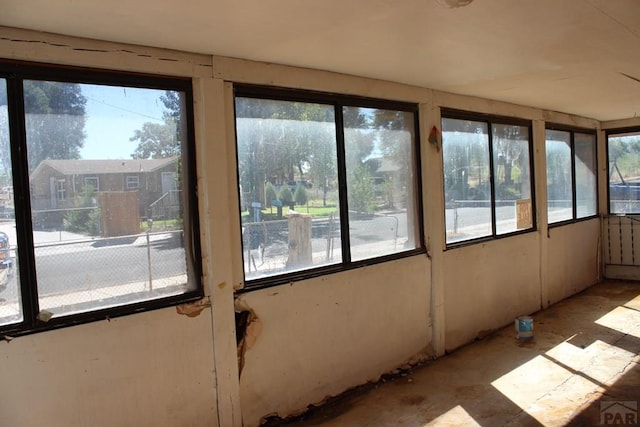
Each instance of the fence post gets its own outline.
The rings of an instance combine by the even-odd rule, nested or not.
[[[148,266],[149,282],[149,290],[151,291],[153,290],[152,279],[152,274],[151,257],[150,240],[150,236],[149,229],[147,229],[146,237],[147,249]]]

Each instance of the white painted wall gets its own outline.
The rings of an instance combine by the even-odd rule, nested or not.
[[[242,294],[237,301],[238,309],[251,309],[257,320],[249,327],[247,348],[240,383],[243,406],[243,419],[246,425],[256,425],[263,416],[275,414],[285,416],[304,410],[308,405],[321,403],[325,398],[339,394],[355,386],[379,379],[380,375],[408,363],[415,362],[431,354],[430,296],[428,260],[423,255],[336,274],[324,277]]]
[[[0,425],[13,427],[45,425],[68,426],[132,426],[139,425],[172,426],[181,425],[188,426],[215,425],[217,421],[216,395],[211,340],[211,312],[207,309],[194,319],[177,313],[175,307],[17,338],[9,342],[0,342],[0,377],[3,385],[0,389]]]
[[[23,337],[0,345],[0,376],[9,386],[0,391],[0,425],[33,425],[53,422],[70,426],[99,425],[185,425],[254,426],[267,415],[287,416],[365,382],[376,380],[381,374],[426,356],[439,355],[511,322],[515,316],[530,313],[598,281],[598,219],[548,230],[545,222],[544,121],[591,128],[600,126],[595,120],[375,80],[269,64],[83,40],[5,28],[0,43],[0,57],[194,77],[198,177],[204,281],[212,306],[195,319],[177,315],[172,308]],[[231,86],[231,82],[255,83],[415,102],[420,104],[425,230],[429,256],[422,255],[238,295],[233,292],[243,285]],[[524,118],[534,121],[534,138],[538,231],[445,251],[441,151],[425,141],[431,127],[440,123],[440,107]],[[252,310],[257,320],[249,328],[242,372],[239,372],[234,325],[234,310]]]

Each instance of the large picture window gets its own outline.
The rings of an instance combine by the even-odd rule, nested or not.
[[[250,286],[287,281],[294,275],[303,276],[352,267],[423,251],[419,205],[416,134],[417,124],[416,105],[337,97],[322,94],[280,91],[243,86],[236,88],[236,132],[245,278]]]
[[[610,131],[607,136],[608,146],[608,159],[609,211],[613,214],[640,214],[640,129]]]
[[[489,238],[534,229],[531,160],[530,128],[528,123],[510,120],[469,115],[457,112],[444,112],[442,120],[442,128],[446,232],[446,244],[451,245],[474,240]]]
[[[196,299],[202,296],[198,263],[196,200],[193,190],[194,174],[190,81],[98,72],[51,69],[45,67],[0,63],[0,234],[0,333],[14,335],[111,317]],[[180,171],[177,186],[178,197],[171,197],[163,190],[162,173]],[[129,191],[125,177],[135,174],[146,176],[147,188]]]
[[[550,224],[592,217],[597,214],[597,177],[596,144],[595,134],[561,129],[546,129],[547,206],[548,222]]]

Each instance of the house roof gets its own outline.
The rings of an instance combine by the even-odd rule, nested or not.
[[[42,167],[46,165],[65,175],[92,175],[116,173],[129,174],[145,172],[152,172],[170,164],[175,161],[176,157],[161,159],[125,159],[111,160],[76,159],[70,160],[43,160],[37,167],[32,174],[32,176],[36,175]]]

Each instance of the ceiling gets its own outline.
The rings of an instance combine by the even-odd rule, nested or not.
[[[452,7],[444,2],[466,3],[470,0],[164,0],[107,1],[99,0],[1,0],[0,5],[0,25],[106,40],[285,64],[363,76],[526,105],[603,120],[624,119],[640,115],[640,0],[475,0],[466,6]]]

